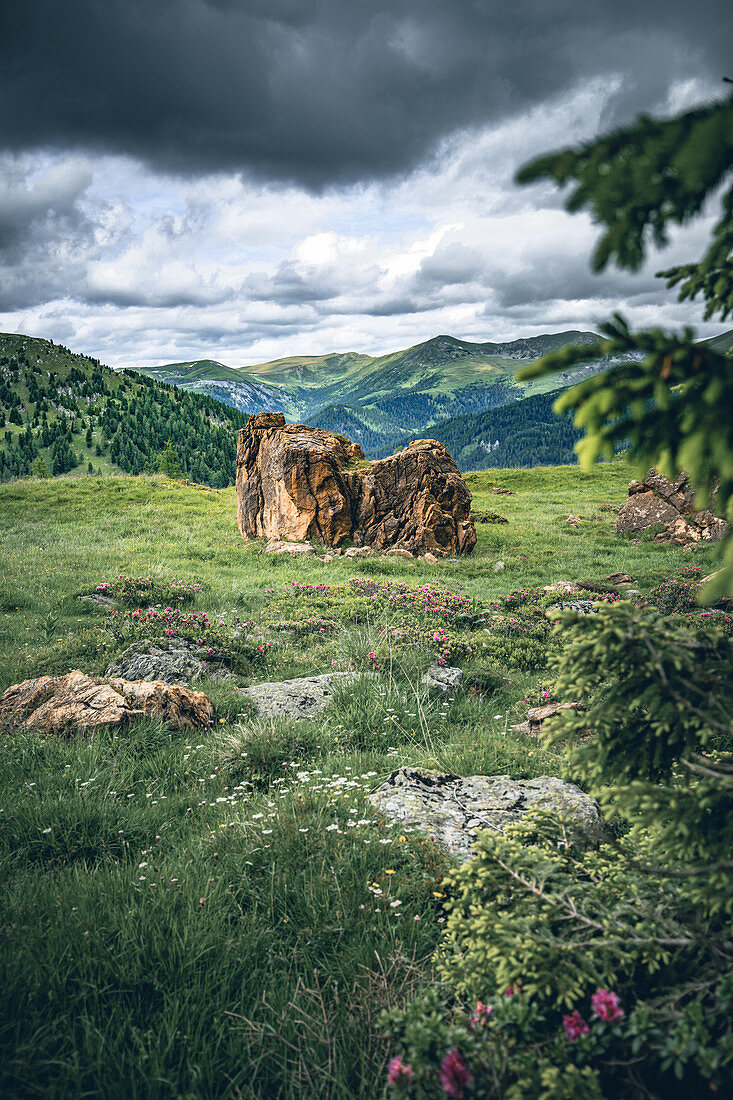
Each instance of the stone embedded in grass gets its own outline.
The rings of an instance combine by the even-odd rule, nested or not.
[[[545,721],[560,712],[568,710],[579,712],[585,709],[584,705],[579,702],[563,702],[559,703],[551,703],[529,709],[526,722],[511,727],[511,731],[537,736],[542,732],[542,726]]]
[[[509,825],[521,822],[530,808],[546,811],[562,820],[573,842],[588,845],[596,843],[606,835],[607,830],[597,802],[586,795],[576,786],[556,777],[543,776],[532,780],[515,780],[507,776],[478,776],[463,777],[420,768],[403,768],[396,771],[367,798],[387,817],[401,825],[423,828],[462,863],[470,859],[479,833],[487,829],[501,832]]]
[[[118,726],[140,717],[157,717],[175,728],[191,728],[208,726],[214,719],[213,705],[205,694],[158,681],[132,683],[122,679],[112,679],[109,684],[90,678],[77,669],[65,675],[57,677],[45,676],[8,687],[0,700],[0,726],[21,726],[45,734],[74,732],[78,730]]]
[[[559,581],[543,587],[543,592],[548,593],[561,593],[571,595],[578,595],[582,590],[576,583],[567,581]]]
[[[84,602],[88,602],[107,607],[114,607],[116,601],[111,597],[95,592],[96,593],[82,594],[77,597],[78,600]]]
[[[296,678],[280,682],[264,682],[239,689],[240,693],[248,697],[254,704],[260,717],[286,716],[291,717],[308,717],[325,708],[331,700],[337,682],[352,677],[351,673],[335,672],[310,677]]]
[[[433,663],[422,677],[422,683],[430,688],[436,689],[446,692],[455,690],[460,687],[463,679],[463,672],[459,667],[443,666],[437,663]]]
[[[110,685],[121,693],[127,704],[142,712],[145,716],[159,718],[176,729],[208,727],[214,720],[214,709],[208,697],[204,693],[176,685],[167,684],[162,681],[129,681],[119,678],[111,678]]]
[[[173,637],[169,639],[134,643],[123,651],[107,668],[105,676],[120,677],[129,681],[160,680],[169,684],[185,684],[198,677],[207,676],[219,679],[230,679],[231,675],[221,657],[214,655],[204,659],[201,646],[182,638]]]
[[[578,599],[576,600],[569,600],[554,604],[548,610],[547,615],[550,616],[552,612],[559,611],[574,611],[584,615],[596,613],[598,609],[596,606],[597,601],[586,599]]]
[[[265,553],[282,554],[288,554],[294,556],[313,556],[316,552],[313,546],[308,543],[289,542],[280,540],[269,540],[265,548]]]

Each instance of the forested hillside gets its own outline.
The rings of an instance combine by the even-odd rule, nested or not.
[[[0,481],[33,473],[42,476],[67,474],[76,471],[90,474],[119,471],[135,474],[147,471],[179,472],[193,480],[216,488],[234,483],[236,433],[249,417],[209,397],[183,391],[129,371],[117,373],[96,360],[76,354],[51,342],[18,335],[0,333]]]
[[[429,436],[443,443],[463,471],[470,470],[574,464],[577,460],[573,447],[583,433],[576,429],[570,416],[557,417],[552,408],[557,392],[514,401],[479,414],[460,416],[429,427]],[[406,435],[398,443],[403,446],[411,439]],[[389,453],[391,448],[380,450],[380,456]]]

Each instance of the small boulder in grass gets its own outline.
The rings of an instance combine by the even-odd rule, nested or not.
[[[380,813],[404,828],[415,827],[425,830],[461,863],[474,856],[474,846],[481,832],[487,830],[502,833],[508,826],[522,821],[530,809],[535,808],[552,814],[564,822],[569,838],[583,846],[592,846],[608,837],[608,830],[597,803],[573,784],[556,777],[544,776],[531,780],[516,780],[508,776],[461,776],[419,768],[405,767],[393,772],[368,798]]]
[[[421,682],[429,688],[439,690],[445,693],[449,691],[455,691],[461,686],[463,679],[463,672],[460,668],[443,665],[436,663],[432,664],[422,678]]]
[[[156,717],[176,729],[207,727],[214,721],[214,708],[205,693],[158,681],[131,681],[113,678],[108,683],[88,677],[78,669],[63,676],[44,676],[13,685],[6,690],[0,700],[0,726],[10,727],[17,726],[44,734],[74,733],[82,730],[120,726],[140,717]]]
[[[265,547],[265,553],[278,554],[287,554],[293,556],[313,556],[316,552],[314,548],[308,543],[297,543],[278,540],[270,540]]]
[[[537,737],[541,734],[543,725],[548,719],[561,712],[571,710],[579,713],[586,709],[581,702],[562,702],[560,703],[551,703],[529,709],[526,722],[510,727],[511,731],[531,735]]]

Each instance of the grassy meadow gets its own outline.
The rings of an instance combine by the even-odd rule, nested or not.
[[[105,607],[77,598],[120,576],[152,578],[162,611],[169,581],[202,585],[185,613],[207,612],[212,648],[232,655],[233,682],[199,681],[217,708],[216,725],[208,731],[174,732],[149,719],[118,731],[62,738],[5,729],[0,735],[0,957],[0,1094],[7,1097],[200,1098],[370,1098],[382,1096],[389,1053],[379,1028],[380,1012],[416,995],[432,977],[432,957],[442,932],[446,857],[426,836],[394,828],[375,813],[365,796],[397,767],[411,763],[463,774],[567,775],[561,752],[509,731],[548,683],[547,661],[553,647],[544,616],[547,598],[510,595],[562,580],[601,582],[612,572],[628,572],[642,594],[690,563],[710,571],[714,554],[613,536],[615,513],[626,497],[629,469],[619,461],[585,473],[574,467],[486,472],[467,476],[476,513],[497,512],[509,522],[478,524],[479,543],[470,558],[436,564],[379,557],[359,561],[275,558],[240,540],[234,490],[207,491],[155,477],[25,479],[0,486],[1,622],[0,689],[34,675],[79,669],[97,675],[143,629],[121,603],[116,625]],[[258,720],[235,686],[334,670],[357,672],[324,713],[309,720]],[[466,686],[449,699],[430,695],[419,678],[440,653],[464,668]],[[487,606],[508,612],[516,605],[520,634],[498,633],[486,619]]]

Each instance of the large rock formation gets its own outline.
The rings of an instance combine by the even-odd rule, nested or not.
[[[356,545],[381,550],[397,547],[418,554],[456,555],[471,552],[477,539],[470,515],[471,496],[451,456],[441,444],[432,440],[418,440],[391,457],[367,464],[360,447],[326,431],[301,425],[287,425],[282,413],[264,413],[253,417],[239,435],[237,462],[238,523],[244,539],[260,537],[298,542],[316,539],[333,548],[350,539]]]
[[[676,542],[681,544],[702,541],[716,541],[723,537],[727,527],[725,520],[715,516],[710,510],[696,511],[694,505],[695,492],[683,472],[672,482],[652,468],[644,481],[630,481],[627,500],[620,510],[615,526],[615,533],[637,533],[656,527],[664,528],[656,534],[656,541]]]
[[[46,734],[55,734],[120,725],[144,716],[160,718],[175,728],[207,727],[214,719],[213,707],[206,694],[159,681],[148,682],[142,681],[134,682],[113,678],[108,684],[90,678],[77,669],[64,676],[43,676],[10,686],[0,698],[0,726],[19,726]]]
[[[561,819],[575,842],[589,845],[604,837],[607,831],[597,803],[573,784],[555,777],[544,776],[531,780],[515,780],[507,776],[478,776],[462,777],[421,768],[397,769],[368,799],[388,818],[403,825],[423,828],[462,862],[471,858],[478,833],[488,829],[501,833],[509,825],[522,821],[531,806],[546,811]]]

